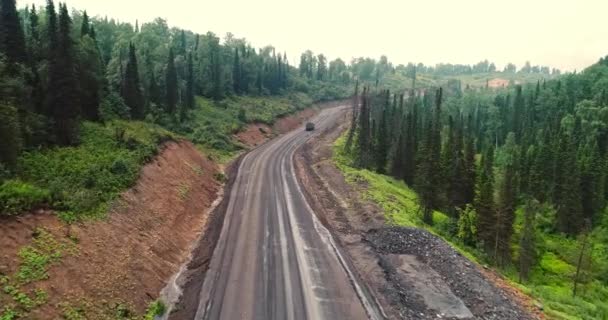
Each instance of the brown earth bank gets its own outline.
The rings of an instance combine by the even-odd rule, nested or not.
[[[49,268],[49,279],[33,283],[27,286],[42,288],[48,293],[48,302],[31,313],[27,318],[40,319],[56,319],[69,310],[76,310],[87,319],[115,319],[118,312],[142,314],[150,302],[155,299],[168,280],[188,258],[193,243],[208,222],[208,209],[216,197],[221,184],[216,180],[219,167],[199,152],[190,142],[168,142],[157,157],[142,168],[137,185],[125,192],[110,211],[107,220],[79,223],[68,227],[49,212],[40,212],[0,220],[0,273],[9,274],[14,273],[19,263],[17,253],[21,247],[29,244],[39,228],[43,228],[60,241],[69,240],[76,243],[73,254],[65,254],[61,260]]]
[[[342,174],[332,161],[332,144],[346,128],[350,118],[346,112],[341,126],[321,133],[297,151],[294,158],[300,181],[306,195],[319,218],[332,232],[346,253],[362,281],[373,294],[389,319],[534,319],[542,317],[529,298],[511,286],[504,280],[465,258],[440,238],[420,229],[390,227],[385,223],[381,209],[363,197],[367,185],[363,182],[351,184],[346,182]]]
[[[247,148],[254,148],[277,135],[286,133],[297,128],[307,120],[315,116],[319,111],[319,107],[313,107],[302,110],[294,114],[279,118],[272,126],[272,127],[266,124],[260,123],[255,123],[245,126],[243,130],[235,134],[235,138]]]

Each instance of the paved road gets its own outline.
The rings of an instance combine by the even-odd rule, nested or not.
[[[369,301],[353,277],[329,233],[316,218],[302,193],[295,176],[292,159],[295,150],[316,133],[335,124],[342,119],[344,107],[324,109],[314,120],[317,130],[312,133],[306,132],[301,128],[269,142],[248,154],[243,160],[231,192],[224,225],[201,291],[201,300],[195,319],[224,319],[228,320],[251,319],[270,320],[379,319]]]

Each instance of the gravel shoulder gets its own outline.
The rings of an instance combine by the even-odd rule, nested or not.
[[[388,319],[539,319],[519,293],[515,289],[505,288],[503,281],[488,271],[464,257],[442,239],[424,230],[419,229],[387,226],[380,207],[362,198],[362,194],[367,187],[364,183],[347,184],[342,174],[332,161],[332,144],[346,129],[349,117],[346,111],[340,126],[322,132],[298,150],[294,157],[298,177],[308,199],[319,218],[333,234],[342,247],[366,287],[376,298]]]

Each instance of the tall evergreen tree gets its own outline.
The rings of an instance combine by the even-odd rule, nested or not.
[[[175,66],[175,61],[174,54],[172,49],[170,49],[169,54],[166,71],[166,112],[173,116],[176,116],[177,107],[178,99],[178,93],[177,72]]]
[[[433,210],[438,207],[438,191],[440,190],[441,170],[440,153],[441,155],[441,116],[442,90],[440,87],[435,96],[435,109],[432,115],[432,120],[428,121],[426,138],[420,150],[419,166],[417,170],[416,181],[417,189],[419,193],[420,204],[423,211],[423,221],[428,224],[433,224]]]
[[[508,164],[504,170],[498,196],[498,203],[494,220],[493,233],[494,231],[494,259],[496,264],[500,266],[506,265],[510,259],[510,249],[511,239],[513,232],[513,224],[515,219],[516,197],[516,185],[515,168],[513,164]]]
[[[20,63],[25,63],[27,58],[26,51],[25,39],[23,30],[21,26],[21,21],[17,12],[15,0],[0,0],[0,53],[4,54],[8,63],[8,72],[11,73],[17,72],[17,69],[11,64]]]
[[[367,91],[367,87],[363,92],[361,99],[362,100],[359,117],[359,129],[357,145],[358,156],[357,159],[357,166],[363,168],[368,168],[370,164],[371,158],[372,140],[371,142],[372,136],[371,137],[372,130],[370,120],[370,109],[371,107],[369,103],[370,101]]]
[[[88,15],[86,11],[84,11],[83,14],[81,28],[81,37],[83,37],[86,35],[90,35],[90,24]]]
[[[479,177],[477,197],[475,203],[475,207],[477,214],[477,224],[478,238],[483,244],[487,252],[492,252],[493,247],[492,246],[495,242],[494,234],[493,230],[495,225],[494,217],[495,213],[494,196],[494,172],[493,168],[494,162],[494,147],[492,143],[489,143],[486,151],[482,158],[481,173]]]
[[[129,55],[121,88],[121,94],[125,103],[130,109],[130,114],[133,119],[143,119],[145,115],[145,103],[141,88],[139,77],[138,64],[135,46],[131,43],[129,46]]]
[[[192,53],[189,53],[188,58],[187,68],[186,85],[186,93],[185,106],[190,109],[193,109],[195,106],[194,80],[193,57]]]
[[[242,92],[241,87],[241,77],[242,79],[241,70],[241,64],[239,56],[239,52],[238,48],[239,47],[235,48],[234,58],[232,71],[233,81],[233,89],[234,93],[238,95]]]
[[[476,164],[475,155],[476,157],[475,144],[473,130],[473,120],[472,115],[468,115],[468,120],[467,133],[466,135],[464,149],[464,158],[465,172],[463,178],[463,191],[464,199],[465,203],[473,203],[475,199],[476,169]]]
[[[72,22],[65,5],[60,5],[59,10],[59,22],[56,37],[56,43],[51,42],[51,56],[49,68],[49,83],[48,88],[49,104],[49,108],[54,124],[54,129],[56,142],[60,145],[72,145],[78,142],[78,136],[80,109],[79,92],[79,88],[76,76],[75,64],[74,45],[71,35],[71,28]],[[50,11],[47,15],[49,18],[49,32],[52,27],[53,14]]]
[[[384,105],[382,108],[382,114],[380,120],[378,124],[378,128],[375,151],[376,169],[379,173],[384,174],[386,170],[390,145],[389,128],[389,118],[388,113],[390,112],[388,103],[389,103],[390,92],[387,90],[385,94],[386,96]]]
[[[524,210],[524,222],[519,244],[519,281],[521,282],[528,281],[531,268],[535,262],[537,253],[536,254],[535,235],[535,217],[539,202],[533,199],[529,199],[525,205]]]

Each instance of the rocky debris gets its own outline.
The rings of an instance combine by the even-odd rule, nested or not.
[[[454,295],[461,299],[473,315],[472,319],[491,319],[512,320],[532,319],[529,314],[507,297],[505,293],[486,280],[474,264],[464,257],[443,240],[425,230],[405,227],[388,227],[379,229],[371,230],[366,234],[365,239],[381,256],[380,263],[390,284],[384,292],[396,304],[400,306],[400,313],[403,319],[462,319],[462,317],[448,317],[438,311],[428,307],[420,290],[421,285],[429,285],[429,283],[419,283],[420,279],[404,274],[391,255],[406,255],[415,256],[418,261],[433,270],[439,275],[431,281],[435,284],[443,282],[450,288]]]

